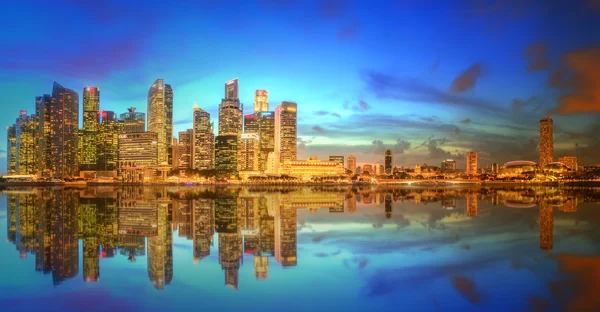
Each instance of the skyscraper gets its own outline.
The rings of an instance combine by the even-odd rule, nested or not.
[[[96,155],[97,161],[96,169],[100,171],[111,171],[117,169],[119,136],[120,125],[117,121],[116,114],[111,111],[101,111],[100,115],[101,123],[99,124],[96,136],[97,138],[97,151]]]
[[[351,170],[352,172],[352,174],[357,174],[356,169],[356,157],[352,155],[351,155],[347,157],[347,162],[346,169]]]
[[[254,113],[264,112],[268,111],[268,91],[266,90],[257,90],[255,91],[254,104]]]
[[[539,225],[540,237],[539,241],[541,250],[550,251],[553,247],[553,227],[554,223],[553,206],[542,199],[539,204],[539,218],[540,216]]]
[[[233,172],[237,171],[237,163],[238,141],[238,136],[234,135],[220,135],[215,137],[215,169],[222,171],[226,171]]]
[[[474,175],[478,173],[477,171],[478,167],[478,153],[476,152],[468,152],[466,156],[466,173]]]
[[[81,130],[80,145],[81,149],[79,151],[80,170],[96,170],[97,164],[98,138],[100,115],[99,117],[100,103],[100,89],[96,87],[91,86],[83,88],[83,127]]]
[[[123,133],[128,133],[145,132],[145,119],[146,117],[144,113],[134,111],[137,109],[134,107],[129,107],[128,112],[120,114],[120,120],[122,120],[124,125],[123,126]]]
[[[392,172],[394,165],[394,157],[392,151],[388,149],[389,150],[385,150],[384,155],[384,170],[385,174],[390,175],[392,174]]]
[[[158,160],[159,164],[172,164],[172,154],[173,122],[172,118],[173,104],[173,91],[170,85],[164,83],[163,79],[157,79],[148,91],[148,107],[147,111],[148,117],[148,131],[156,133],[157,135]]]
[[[553,142],[553,121],[550,117],[540,118],[540,162],[539,164],[542,169],[547,165],[553,162],[554,147]]]
[[[209,169],[213,169],[215,156],[214,149],[214,125],[210,120],[210,114],[199,107],[194,102],[193,113],[193,128],[192,130],[193,134],[191,138],[192,144],[192,157],[193,159],[192,168],[204,170]]]
[[[259,139],[258,135],[250,133],[248,134],[244,133],[241,137],[238,148],[238,171],[259,171]]]
[[[260,150],[259,159],[259,170],[265,171],[267,167],[268,154],[274,152],[275,120],[274,112],[262,112],[258,114],[259,126],[259,139],[260,141],[259,146]]]
[[[280,154],[280,161],[282,162],[296,160],[297,154],[297,104],[293,102],[288,102],[284,101],[275,109],[275,152]]]
[[[20,113],[15,125],[16,145],[16,172],[20,174],[36,174],[38,166],[37,159],[38,154],[36,145],[37,125],[38,118],[35,114],[28,116],[26,111],[22,110]]]
[[[7,127],[7,170],[6,168],[8,174],[17,174],[17,148],[16,125],[11,126]]]
[[[455,161],[451,159],[447,159],[441,162],[441,170],[445,172],[451,171],[455,171],[456,169],[456,161]]]
[[[255,113],[253,114],[249,114],[244,116],[244,120],[243,131],[246,134],[254,134],[259,135],[260,130],[259,115],[260,114]]]
[[[38,121],[36,137],[37,147],[38,174],[45,177],[51,177],[51,165],[50,167],[52,152],[51,121],[51,103],[52,99],[51,95],[46,94],[42,96],[36,97],[36,114],[38,117]]]
[[[44,151],[48,153],[47,158],[44,159],[43,166],[39,169],[54,177],[61,178],[77,176],[79,171],[78,160],[78,132],[79,100],[78,93],[72,90],[65,88],[56,82],[54,82],[52,96],[49,102],[44,100],[40,102],[40,116],[44,117],[39,121],[43,128],[44,142],[44,146],[40,146],[41,150],[42,158]]]
[[[240,103],[239,99],[238,82],[237,78],[225,83],[225,97],[219,106],[218,135],[233,135],[240,136],[242,133],[243,111],[243,107]]]
[[[193,129],[189,129],[185,131],[180,131],[178,134],[177,154],[178,158],[177,161],[178,169],[183,170],[192,168],[192,147]]]
[[[558,159],[558,162],[560,162],[566,165],[569,169],[574,171],[578,171],[578,161],[576,156],[563,156]]]

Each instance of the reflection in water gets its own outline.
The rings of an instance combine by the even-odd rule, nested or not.
[[[24,258],[31,254],[35,255],[35,270],[51,276],[55,286],[79,274],[79,241],[82,245],[83,281],[100,282],[102,259],[114,257],[118,254],[132,262],[146,255],[148,278],[156,289],[162,289],[174,279],[173,260],[173,235],[190,240],[192,244],[191,258],[197,263],[211,255],[211,248],[217,248],[219,265],[223,271],[225,285],[237,291],[240,283],[239,269],[243,265],[244,254],[251,256],[254,275],[258,281],[269,278],[269,266],[276,262],[284,268],[298,266],[302,259],[298,259],[298,209],[313,211],[321,209],[340,216],[348,214],[357,215],[357,206],[383,203],[382,219],[393,220],[399,230],[412,224],[397,208],[403,203],[430,205],[435,202],[440,209],[433,211],[423,225],[431,231],[442,227],[436,221],[448,215],[463,215],[477,222],[483,215],[494,213],[479,208],[479,201],[518,209],[539,208],[539,248],[546,251],[553,250],[554,213],[576,213],[583,202],[597,201],[597,191],[553,188],[469,189],[446,188],[432,189],[398,188],[359,189],[355,188],[242,189],[232,188],[208,189],[177,187],[129,187],[123,188],[100,187],[80,189],[47,189],[5,190],[7,205],[7,239],[15,245],[19,256]],[[471,284],[455,277],[454,285],[465,285],[472,289]],[[374,218],[374,228],[382,227],[381,220],[365,214],[369,218]],[[366,260],[354,260],[360,269],[366,266]],[[313,242],[320,242],[325,236],[315,236]],[[461,249],[470,250],[470,245],[462,244]],[[322,257],[329,257],[328,253],[317,253]],[[454,234],[456,242],[461,238],[458,234]],[[471,295],[465,295],[471,301],[475,301]]]

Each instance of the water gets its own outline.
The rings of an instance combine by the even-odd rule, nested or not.
[[[328,187],[268,188],[123,187],[98,187],[81,189],[57,188],[4,189],[0,195],[0,305],[3,311],[157,311],[161,310],[244,311],[293,310],[406,311],[497,311],[562,310],[585,311],[600,309],[600,206],[600,189],[574,189],[535,187],[499,188],[366,188],[360,189]]]

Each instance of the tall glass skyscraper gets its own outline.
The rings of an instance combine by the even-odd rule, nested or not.
[[[17,174],[17,143],[16,128],[16,124],[11,126],[7,127],[7,174]]]
[[[242,129],[243,107],[240,103],[239,97],[238,82],[237,78],[225,83],[225,97],[219,106],[218,135],[233,135],[240,136],[242,133]]]
[[[97,170],[109,171],[117,169],[118,159],[119,126],[115,113],[110,111],[102,111],[100,115],[101,117],[101,122],[98,129],[97,138]]]
[[[254,104],[254,113],[256,113],[265,112],[269,110],[268,107],[268,91],[266,90],[257,90],[255,91]]]
[[[138,133],[145,132],[145,121],[146,115],[143,113],[134,111],[137,109],[134,107],[128,108],[128,112],[120,114],[120,119],[123,123],[123,133]]]
[[[210,114],[204,110],[200,108],[194,102],[193,113],[193,129],[192,146],[193,164],[192,168],[199,169],[213,169],[215,156],[214,155],[214,126],[210,119]]]
[[[553,144],[553,121],[550,117],[540,118],[540,162],[539,164],[542,169],[547,165],[553,162],[554,147]]]
[[[100,93],[100,89],[92,86],[83,88],[83,126],[80,138],[81,139],[79,152],[80,170],[96,170],[97,164],[98,133],[99,127]]]
[[[391,150],[385,150],[384,155],[384,172],[389,175],[393,173],[394,161],[394,159],[393,154]]]
[[[157,79],[148,91],[148,107],[147,111],[148,117],[148,131],[151,132],[157,133],[158,139],[158,160],[159,164],[172,164],[172,152],[173,122],[172,116],[173,108],[173,91],[170,85],[164,83],[163,79]]]
[[[275,153],[280,153],[280,162],[291,161],[296,160],[297,154],[297,103],[284,101],[275,109]]]

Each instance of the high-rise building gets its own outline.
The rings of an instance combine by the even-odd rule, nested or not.
[[[329,156],[329,161],[334,161],[338,163],[344,167],[345,163],[344,162],[344,156]]]
[[[476,175],[478,172],[478,153],[476,152],[468,152],[466,156],[466,172],[467,174]]]
[[[130,133],[120,134],[118,137],[119,147],[118,151],[119,169],[119,174],[123,179],[124,182],[135,183],[144,181],[143,176],[143,171],[145,167],[158,165],[158,147],[157,149],[158,134],[151,132],[144,132],[142,133]]]
[[[214,168],[215,153],[214,150],[214,125],[210,120],[210,114],[204,110],[198,107],[196,103],[194,103],[193,112],[193,134],[191,138],[192,156],[193,161],[192,168],[204,170]]]
[[[242,133],[242,116],[243,108],[238,99],[223,99],[221,104],[219,106],[219,120],[218,135],[233,135],[240,136]]]
[[[362,173],[366,174],[367,173],[371,174],[375,174],[375,173],[373,169],[373,165],[370,164],[366,164],[362,166]]]
[[[145,121],[146,117],[144,113],[134,111],[137,109],[134,107],[129,107],[128,112],[120,114],[120,119],[123,123],[123,133],[128,133],[145,132]]]
[[[257,90],[255,91],[254,104],[254,113],[265,112],[269,110],[268,107],[268,91],[266,90]]]
[[[16,143],[16,172],[20,174],[37,174],[38,162],[37,158],[38,154],[36,144],[37,126],[38,119],[36,114],[28,116],[26,111],[22,110],[14,126],[15,127]]]
[[[259,116],[260,115],[255,113],[253,114],[248,114],[244,116],[244,119],[243,132],[249,134],[254,134],[259,135],[260,129]]]
[[[384,168],[385,174],[390,175],[394,172],[392,172],[394,165],[394,157],[392,151],[388,149],[389,150],[385,150],[384,155]]]
[[[193,129],[189,129],[185,131],[181,131],[177,134],[179,139],[177,145],[177,169],[184,170],[192,168],[192,147]]]
[[[456,161],[455,161],[451,159],[447,159],[441,162],[441,170],[445,172],[454,171],[456,170]]]
[[[539,164],[542,169],[547,165],[553,162],[554,149],[553,138],[553,121],[550,117],[540,118],[540,162]]]
[[[119,151],[119,141],[120,125],[117,121],[117,118],[115,113],[111,111],[101,111],[100,115],[101,121],[98,127],[97,134],[97,151],[96,155],[97,161],[96,169],[99,171],[109,171],[116,170],[118,161]]]
[[[238,171],[259,171],[259,139],[258,135],[250,133],[244,133],[241,137],[238,147],[238,156],[237,161],[238,165],[237,167]]]
[[[38,129],[42,134],[41,143],[38,156],[41,161],[42,167],[39,168],[45,175],[58,178],[73,177],[78,175],[79,168],[78,161],[78,141],[79,97],[77,92],[65,88],[56,82],[54,82],[52,94],[49,102],[46,96],[40,102],[38,108],[40,112],[40,129]]]
[[[493,174],[498,174],[499,169],[499,165],[497,163],[493,163],[491,166],[491,170]]]
[[[79,154],[80,170],[96,170],[97,164],[98,140],[98,136],[100,120],[100,88],[91,86],[83,88],[83,126],[80,133],[80,145]]]
[[[259,170],[264,171],[266,170],[268,157],[269,153],[273,153],[275,149],[274,145],[275,129],[275,117],[274,112],[268,112],[264,111],[258,114],[259,124],[259,138],[260,142],[259,146],[260,150],[259,159]]]
[[[38,168],[38,173],[40,176],[49,177],[51,176],[51,166],[50,166],[52,150],[51,151],[52,144],[51,139],[51,128],[50,123],[51,119],[50,115],[51,111],[50,107],[52,98],[51,95],[46,94],[42,96],[36,97],[36,114],[38,117],[38,121],[36,137],[38,156],[37,154]]]
[[[170,85],[164,83],[163,79],[157,79],[150,88],[148,94],[148,107],[147,111],[148,117],[148,132],[153,132],[157,134],[157,138],[158,160],[159,164],[172,164],[172,149],[173,127],[172,113],[173,111],[173,91]]]
[[[239,99],[239,82],[237,78],[235,78],[225,83],[225,99]]]
[[[578,171],[578,160],[576,156],[563,156],[558,159],[558,162],[561,162],[571,170],[576,171]]]
[[[284,101],[275,109],[275,152],[280,154],[280,159],[281,163],[288,161],[296,160],[297,156],[297,104],[293,102],[288,102]]]
[[[346,169],[351,170],[352,172],[352,174],[357,174],[356,169],[357,169],[356,162],[356,157],[352,155],[351,155],[347,157],[347,162]]]
[[[17,144],[16,129],[16,125],[14,125],[7,127],[7,174],[17,174]]]
[[[238,141],[238,135],[220,135],[215,137],[215,169],[222,171],[226,171],[233,172],[237,171],[237,163]]]

